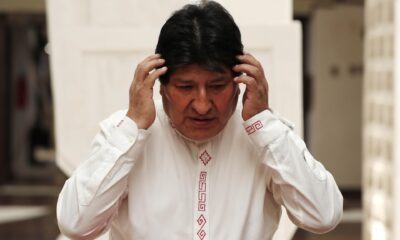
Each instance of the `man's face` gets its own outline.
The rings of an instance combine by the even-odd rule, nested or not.
[[[236,108],[239,92],[239,88],[233,81],[233,75],[231,69],[225,68],[223,73],[209,71],[198,65],[193,64],[177,70],[171,75],[167,84],[161,85],[160,92],[162,96],[163,104],[164,109],[174,127],[183,135],[188,138],[199,141],[208,139],[218,134],[225,126]]]

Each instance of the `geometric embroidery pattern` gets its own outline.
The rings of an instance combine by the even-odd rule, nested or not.
[[[204,231],[204,227],[206,223],[206,218],[201,214],[197,220],[197,222],[200,227],[199,232],[198,230],[197,234],[200,240],[203,240],[205,238],[206,234],[205,229]]]
[[[206,186],[207,172],[203,171],[200,173],[199,182],[198,199],[198,211],[204,212],[206,209]]]
[[[205,167],[212,158],[208,153],[206,150],[199,156],[199,157],[202,162],[203,162],[203,163]]]
[[[248,135],[249,135],[255,132],[263,127],[263,125],[261,121],[259,120],[254,123],[245,128],[246,131]]]

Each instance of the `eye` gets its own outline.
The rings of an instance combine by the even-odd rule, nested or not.
[[[211,89],[219,90],[220,89],[224,89],[222,88],[226,87],[227,84],[225,83],[221,84],[213,84],[209,86]]]
[[[193,86],[191,85],[176,85],[177,88],[181,90],[189,90],[193,89]]]

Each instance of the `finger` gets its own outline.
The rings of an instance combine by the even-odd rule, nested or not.
[[[161,55],[157,53],[155,54],[150,55],[143,60],[144,61],[148,61],[154,59],[162,57],[161,56]]]
[[[246,85],[246,92],[249,91],[255,91],[257,89],[258,85],[257,81],[253,77],[246,75],[242,75],[234,78],[234,82],[239,83],[237,84],[241,83]]]
[[[150,72],[156,68],[158,68],[164,64],[165,62],[165,60],[161,58],[156,58],[145,61],[142,62],[137,66],[136,77],[139,81],[143,81],[149,74],[149,72]]]
[[[238,60],[242,62],[242,63],[246,63],[252,65],[253,65],[262,69],[262,66],[260,62],[252,55],[248,53],[244,53],[246,54],[240,55],[237,56]]]
[[[165,60],[159,57],[155,57],[157,58],[152,58],[145,60],[138,64],[137,68],[139,71],[143,71],[148,73],[149,72],[155,68],[160,66],[165,63]]]
[[[153,54],[149,56],[148,56],[144,59],[137,65],[135,73],[139,70],[149,62],[156,59],[161,59],[161,55],[159,54]]]
[[[161,68],[159,68],[155,70],[151,73],[148,76],[145,80],[144,84],[148,87],[152,89],[155,83],[155,82],[159,77],[167,72],[167,67],[165,66]]]
[[[233,69],[236,72],[243,72],[257,79],[262,79],[263,77],[263,73],[261,69],[253,65],[247,64],[238,64],[234,66]]]

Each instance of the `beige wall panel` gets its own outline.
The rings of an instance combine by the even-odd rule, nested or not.
[[[362,81],[362,60],[363,40],[362,36],[363,16],[363,9],[357,6],[345,5],[340,5],[327,9],[317,9],[312,17],[311,38],[311,67],[313,90],[310,126],[310,136],[311,148],[314,154],[334,176],[339,186],[343,188],[361,188],[361,139]]]

